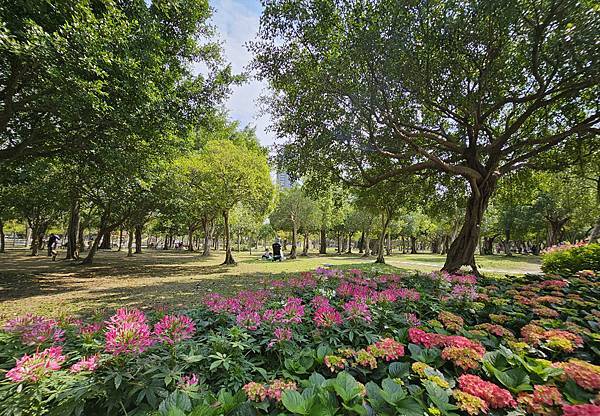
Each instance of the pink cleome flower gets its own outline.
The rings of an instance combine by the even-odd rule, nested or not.
[[[236,323],[241,327],[252,331],[257,330],[261,323],[261,316],[258,312],[250,311],[241,311],[236,318]]]
[[[70,371],[73,373],[78,373],[84,371],[91,371],[89,372],[95,371],[98,367],[100,358],[99,353],[88,357],[84,357],[79,361],[71,366]]]
[[[194,334],[196,329],[193,321],[190,317],[183,315],[165,315],[160,321],[155,324],[154,329],[154,333],[161,342],[165,342],[172,345],[181,341],[191,338]]]
[[[24,382],[30,382],[34,383],[44,378],[53,372],[60,369],[66,358],[62,353],[62,346],[48,348],[41,352],[37,352],[31,356],[26,354],[16,362],[16,366],[7,372],[6,377],[12,381],[17,383]]]
[[[269,342],[268,347],[271,348],[276,344],[286,341],[288,341],[292,339],[292,333],[291,329],[287,328],[279,327],[274,330],[274,338]]]
[[[120,308],[107,322],[107,331],[105,336],[106,342],[106,350],[116,355],[124,353],[141,353],[153,344],[150,329],[145,314],[141,311],[137,309],[129,310],[125,308]]]
[[[467,374],[462,374],[458,380],[460,389],[464,392],[483,399],[491,408],[498,409],[509,407],[516,407],[517,404],[513,397],[509,391],[501,388],[495,384],[484,380],[475,375]]]
[[[313,319],[317,327],[329,328],[335,325],[340,325],[342,322],[342,318],[340,313],[336,309],[331,306],[320,306],[316,311]]]
[[[346,314],[351,320],[358,321],[371,322],[372,318],[368,305],[362,301],[351,300],[347,302],[342,306]]]
[[[64,330],[58,327],[58,322],[54,320],[28,313],[28,314],[15,318],[7,322],[4,327],[4,331],[20,336],[22,342],[27,345],[38,345],[47,342],[62,342],[64,339]]]

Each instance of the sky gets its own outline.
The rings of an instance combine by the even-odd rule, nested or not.
[[[254,39],[259,27],[259,20],[262,9],[259,0],[209,0],[214,12],[212,23],[217,27],[219,39],[223,42],[224,56],[227,62],[231,62],[234,73],[239,73],[245,70],[252,57],[251,53],[246,48],[245,43]],[[269,115],[261,115],[257,100],[261,94],[268,94],[266,83],[252,79],[241,86],[233,86],[233,92],[226,105],[232,119],[240,121],[241,127],[249,124],[255,126],[257,135],[263,145],[271,145],[276,141],[273,133],[267,131],[270,121]]]

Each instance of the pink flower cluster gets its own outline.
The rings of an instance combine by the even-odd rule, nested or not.
[[[252,331],[257,330],[261,323],[261,316],[258,312],[247,310],[245,310],[238,313],[236,317],[236,323],[241,327]]]
[[[173,345],[183,340],[189,339],[194,335],[196,328],[192,319],[184,315],[165,315],[160,321],[155,324],[154,329],[154,333],[159,341]]]
[[[32,355],[25,354],[24,356],[16,361],[16,366],[7,372],[6,377],[12,381],[17,383],[24,382],[30,382],[34,383],[44,378],[53,372],[60,369],[66,358],[62,353],[62,347],[58,346],[46,349],[41,352],[37,352]]]
[[[291,329],[283,327],[279,327],[274,330],[274,338],[269,342],[268,347],[271,348],[276,344],[278,344],[282,342],[291,340],[292,338],[292,333]]]
[[[313,307],[316,307],[315,313],[313,319],[314,322],[317,327],[328,328],[342,323],[342,318],[340,313],[332,306],[330,304],[327,298],[316,296],[312,301]]]
[[[78,326],[78,330],[81,335],[85,337],[91,337],[98,333],[102,330],[103,326],[103,323],[99,322],[95,322],[97,323],[92,323]]]
[[[509,391],[501,388],[493,383],[485,381],[476,375],[468,374],[464,374],[459,377],[458,381],[460,389],[464,392],[480,398],[485,401],[490,408],[499,409],[510,407],[514,408],[517,404],[513,397]]]
[[[185,375],[181,376],[178,382],[178,388],[183,389],[185,390],[197,385],[199,383],[199,379],[197,375],[195,374],[188,374],[190,375]]]
[[[78,373],[84,371],[91,371],[89,372],[95,371],[98,367],[100,358],[99,353],[88,357],[84,357],[79,361],[71,366],[70,371],[73,373]]]
[[[150,328],[147,322],[147,318],[143,312],[137,309],[128,310],[125,307],[117,310],[116,314],[111,317],[107,323],[107,331],[105,336],[106,342],[106,351],[110,352],[116,355],[124,353],[141,353],[154,344],[151,334]]]
[[[205,299],[204,302],[208,309],[215,313],[224,313],[224,312],[236,314],[243,310],[250,311],[258,311],[262,309],[269,296],[269,292],[262,290],[256,291],[241,291],[234,297],[228,298],[216,293],[208,295]]]
[[[284,307],[280,309],[267,309],[263,314],[262,319],[267,322],[281,324],[294,324],[301,323],[305,313],[304,305],[302,305],[302,299],[298,298],[288,298],[288,299]]]
[[[563,412],[563,416],[600,416],[600,406],[592,404],[582,404],[578,405],[564,405],[562,408]]]
[[[344,311],[349,318],[354,321],[358,321],[371,322],[372,318],[371,313],[367,304],[361,301],[352,300],[345,303],[342,307]]]
[[[64,330],[58,327],[58,322],[54,320],[28,313],[22,316],[14,318],[6,323],[4,327],[4,331],[20,336],[22,342],[27,345],[37,345],[48,342],[52,343],[64,341]]]

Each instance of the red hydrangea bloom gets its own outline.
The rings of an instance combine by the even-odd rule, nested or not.
[[[37,352],[31,356],[26,354],[21,358],[16,361],[16,366],[6,373],[6,377],[12,381],[17,383],[24,382],[35,382],[47,376],[52,372],[60,369],[66,358],[62,353],[62,346],[48,348],[41,352]]]
[[[196,329],[193,321],[190,317],[183,315],[165,315],[160,321],[155,324],[154,329],[154,333],[161,342],[165,342],[172,345],[186,339],[190,339],[194,334]]]
[[[600,390],[600,367],[584,361],[576,359],[572,359],[565,363],[555,363],[552,365],[563,369],[566,377],[574,381],[578,385],[586,390],[593,391]]]
[[[592,404],[583,404],[579,405],[564,405],[562,409],[563,409],[563,416],[600,416],[600,406]]]
[[[408,334],[410,342],[416,344],[425,346],[427,348],[443,345],[445,336],[440,334],[428,333],[420,329],[414,327],[408,328]]]
[[[488,404],[490,408],[499,409],[509,407],[516,407],[517,404],[510,392],[500,387],[493,383],[486,381],[475,375],[467,374],[462,374],[458,380],[460,389],[465,392],[482,399]]]

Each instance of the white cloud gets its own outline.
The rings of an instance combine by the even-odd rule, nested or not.
[[[262,8],[258,0],[209,0],[214,10],[213,23],[217,26],[219,39],[223,40],[223,47],[226,61],[231,62],[234,72],[239,73],[245,70],[253,57],[245,46],[246,42],[253,40],[257,33],[259,26],[259,20]],[[242,126],[249,124],[256,126],[257,130],[257,135],[263,145],[272,145],[276,139],[274,135],[266,130],[271,121],[268,115],[260,115],[260,109],[257,100],[261,94],[267,93],[266,82],[251,80],[242,86],[234,87],[232,95],[226,104],[232,118],[240,121]]]

